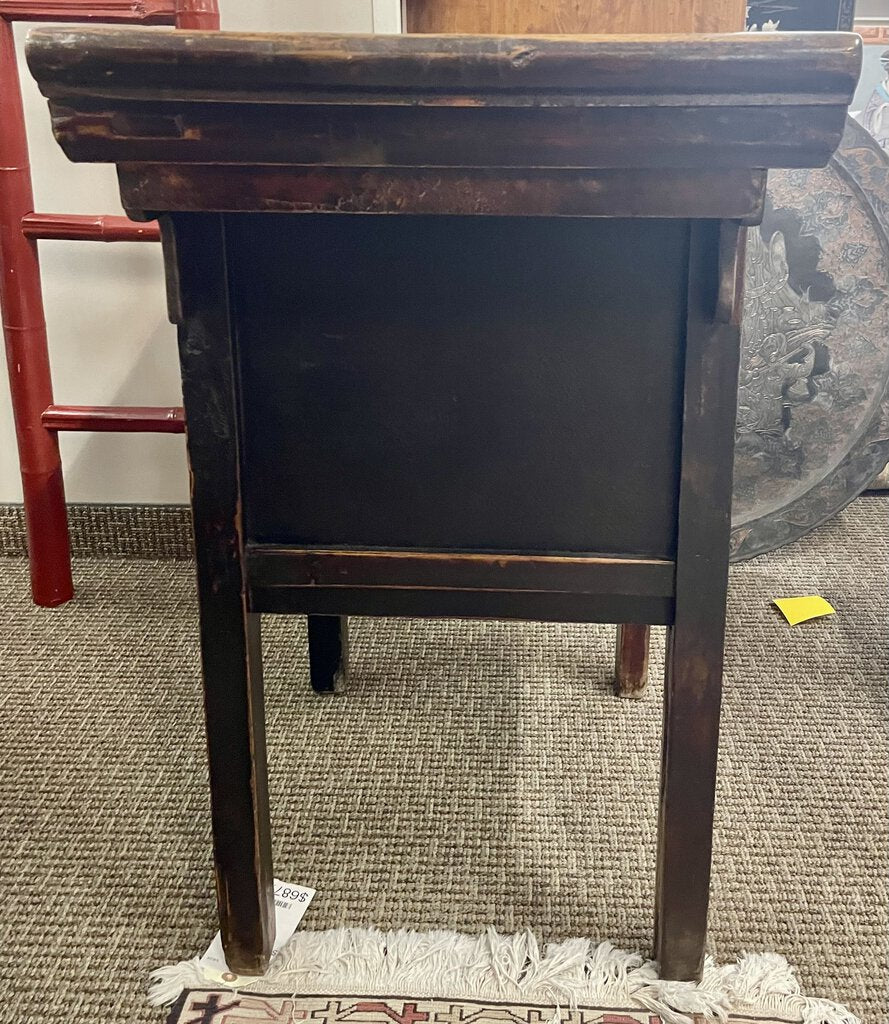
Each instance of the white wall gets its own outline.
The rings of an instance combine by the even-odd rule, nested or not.
[[[857,0],[855,7],[855,13],[856,19],[867,18],[879,18],[884,20],[889,18],[889,2],[886,0]]]
[[[174,331],[166,317],[161,253],[159,244],[44,241],[40,243],[43,287],[56,401],[69,405],[176,405],[181,401]],[[77,502],[124,503],[171,503],[188,501],[183,437],[146,434],[62,433],[61,444],[68,501]],[[39,212],[121,213],[114,170],[111,166],[70,164],[52,138],[46,104],[27,71],[21,48],[29,26],[20,24],[16,31],[35,194],[35,207]],[[223,29],[265,31],[301,30],[358,32],[398,31],[400,0],[219,0]],[[0,503],[21,502],[21,489],[9,396],[5,383],[0,384]]]

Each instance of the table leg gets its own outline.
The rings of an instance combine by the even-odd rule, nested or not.
[[[310,677],[313,689],[318,693],[333,692],[341,689],[346,681],[348,666],[348,620],[347,616],[309,615],[307,619]]]
[[[178,323],[183,392],[189,412],[187,439],[191,481],[214,857],[220,929],[227,964],[237,974],[263,974],[270,958],[274,935],[274,896],[267,780],[260,625],[260,615],[249,612],[245,595],[244,542],[234,378],[234,346],[229,315],[223,220],[219,217],[183,215],[164,222],[164,245],[180,250],[179,280],[170,280],[171,312]]]
[[[631,624],[622,624],[617,627],[617,636],[615,660],[615,695],[627,698],[641,698],[646,691],[649,680],[649,652],[650,630],[649,625]]]
[[[656,890],[655,953],[663,979],[698,980],[702,969],[707,926],[719,726],[730,535],[733,444],[740,338],[735,321],[738,245],[743,233],[737,224],[699,221],[691,224],[685,386],[677,543],[674,623],[668,632]]]
[[[214,858],[220,930],[227,963],[233,973],[262,975],[268,964],[274,938],[274,907],[264,719],[260,624],[259,614],[245,613],[240,600],[232,600],[225,606],[201,607],[201,634]]]
[[[655,956],[660,965],[661,977],[674,980],[699,980],[702,969],[707,926],[722,674],[722,644],[700,645],[694,631],[679,622],[669,630],[665,680],[665,701],[656,897]],[[724,620],[718,611],[713,619]]]

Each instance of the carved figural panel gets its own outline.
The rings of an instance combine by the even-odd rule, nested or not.
[[[825,169],[776,171],[771,174],[763,224],[749,230],[735,465],[733,558],[746,558],[794,540],[833,515],[860,492],[889,459],[889,159],[860,124],[850,119],[840,149]]]
[[[783,31],[814,31],[851,30],[854,16],[855,0],[750,0],[747,6],[747,25],[751,28],[775,27]]]

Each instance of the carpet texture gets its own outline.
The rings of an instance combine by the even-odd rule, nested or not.
[[[659,682],[642,702],[611,697],[612,627],[366,619],[354,621],[349,694],[326,699],[310,693],[300,620],[268,618],[265,637],[274,845],[278,877],[319,888],[303,927],[365,925],[517,930],[529,925],[544,939],[586,935],[645,950],[650,942],[661,691]],[[149,969],[203,951],[214,926],[193,580],[188,562],[87,558],[76,563],[77,601],[53,612],[30,606],[25,562],[9,557],[0,562],[0,691],[4,720],[0,853],[0,1018],[15,1023],[160,1021],[143,997]],[[748,949],[779,952],[798,965],[805,991],[844,1002],[868,1024],[887,1021],[889,722],[889,501],[867,496],[802,542],[732,569],[711,924],[711,945],[722,961]],[[818,592],[835,604],[837,615],[790,629],[768,603],[773,596]],[[663,631],[655,630],[654,666],[663,659]]]

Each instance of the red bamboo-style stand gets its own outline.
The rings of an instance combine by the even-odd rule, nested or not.
[[[0,0],[0,297],[12,403],[22,480],[33,601],[42,606],[62,605],[73,596],[67,516],[57,432],[69,430],[181,433],[184,429],[182,410],[168,407],[88,407],[55,405],[53,397],[37,248],[38,239],[61,239],[111,241],[156,241],[159,237],[157,224],[137,224],[124,217],[35,213],[24,116],[13,37],[13,21],[51,21],[168,24],[183,29],[219,29],[219,15],[215,0]]]

